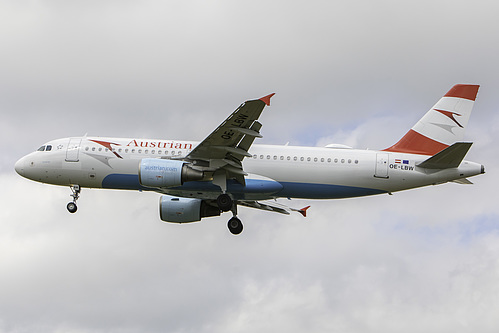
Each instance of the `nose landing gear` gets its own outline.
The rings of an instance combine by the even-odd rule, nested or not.
[[[81,190],[80,186],[78,185],[73,185],[69,187],[72,191],[71,197],[73,197],[73,201],[68,203],[67,205],[67,209],[70,213],[74,213],[77,211],[77,207],[76,202],[78,200]]]

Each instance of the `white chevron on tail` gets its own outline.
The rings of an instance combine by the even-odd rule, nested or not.
[[[429,155],[433,155],[455,143],[463,140],[465,131],[479,87],[479,85],[457,84],[450,89],[406,134],[406,135],[390,148],[384,149],[387,151]]]

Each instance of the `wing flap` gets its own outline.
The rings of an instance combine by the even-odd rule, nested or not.
[[[238,148],[243,150],[247,152],[251,146],[254,141],[256,137],[262,137],[259,133],[260,130],[262,126],[261,122],[255,121],[250,128],[250,132],[251,131],[255,133],[258,133],[259,136],[251,135],[246,135],[240,142],[238,146]]]

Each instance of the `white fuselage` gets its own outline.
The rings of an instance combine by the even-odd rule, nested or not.
[[[451,181],[476,175],[483,173],[483,166],[473,162],[463,161],[457,168],[439,169],[426,169],[415,166],[430,156],[382,151],[359,150],[355,149],[268,145],[254,144],[249,151],[252,156],[244,159],[243,168],[248,174],[245,187],[233,180],[228,181],[228,190],[236,199],[247,200],[262,200],[280,197],[318,199],[328,199],[354,197],[392,192]],[[145,158],[175,158],[184,157],[199,143],[189,141],[88,137],[57,139],[46,144],[44,150],[33,152],[20,159],[15,166],[17,172],[26,178],[45,183],[67,186],[76,185],[83,187],[134,190],[150,190],[173,195],[206,199],[216,198],[221,192],[220,188],[209,181],[186,182],[181,186],[169,188],[147,188],[140,185],[138,175],[140,161]]]

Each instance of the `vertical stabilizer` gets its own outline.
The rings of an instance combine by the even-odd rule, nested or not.
[[[479,87],[479,85],[457,84],[450,89],[396,144],[384,151],[408,153],[428,155],[434,155],[456,142],[463,140],[465,131]]]

